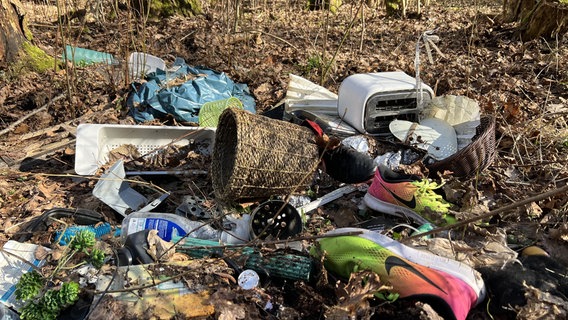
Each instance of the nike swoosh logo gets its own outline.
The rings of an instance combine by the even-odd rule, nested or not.
[[[412,209],[416,208],[416,200],[414,195],[413,195],[411,200],[406,200],[400,197],[388,188],[381,182],[380,182],[383,188],[389,192],[396,200],[408,207]]]
[[[442,292],[448,294],[444,290],[434,283],[419,271],[405,261],[395,256],[390,256],[385,259],[385,269],[390,276],[390,270],[395,267],[400,267],[405,269],[416,275]]]

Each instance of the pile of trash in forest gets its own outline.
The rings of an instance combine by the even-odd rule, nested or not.
[[[156,57],[133,55],[129,61],[133,75],[140,77],[128,99],[130,114],[139,124],[131,125],[81,123],[77,128],[75,170],[78,175],[98,177],[91,194],[116,212],[119,224],[93,210],[78,208],[53,208],[25,226],[21,237],[7,241],[2,250],[3,283],[2,287],[3,317],[24,319],[133,317],[158,319],[208,317],[227,319],[262,318],[369,318],[373,313],[388,314],[397,303],[414,303],[407,316],[454,319],[508,315],[553,307],[549,314],[566,318],[567,268],[551,260],[541,248],[527,247],[520,256],[507,245],[506,234],[496,226],[485,227],[480,222],[496,213],[469,216],[463,194],[451,193],[447,180],[466,181],[482,174],[491,165],[495,152],[495,119],[482,111],[476,101],[463,96],[435,96],[430,86],[402,72],[357,73],[344,80],[337,94],[292,74],[285,100],[270,110],[258,115],[246,85],[234,83],[222,73],[190,67],[178,59],[170,69]],[[172,175],[198,187],[171,190],[159,183]],[[147,122],[169,116],[185,126],[147,126]],[[334,222],[332,226],[321,217],[325,209]],[[456,230],[469,236],[456,239]]]

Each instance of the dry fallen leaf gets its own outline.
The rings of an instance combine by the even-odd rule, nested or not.
[[[525,292],[525,296],[527,300],[527,304],[518,310],[517,319],[524,320],[543,320],[548,319],[552,320],[561,319],[567,319],[568,315],[568,301],[553,295],[547,292],[544,292],[534,287],[525,284],[526,289]]]
[[[526,206],[527,208],[527,214],[532,218],[537,218],[541,217],[543,210],[534,202],[532,202]]]
[[[381,284],[378,274],[368,270],[350,274],[349,284],[345,285],[338,283],[338,288],[339,304],[326,311],[325,317],[328,319],[334,319],[357,318],[371,312],[369,302],[368,300],[373,297],[376,292],[390,290],[392,288]]]
[[[549,231],[549,235],[551,239],[560,240],[568,242],[568,223],[564,223],[558,228],[551,228]]]
[[[64,154],[67,155],[74,155],[75,153],[75,149],[73,148],[66,147],[64,151]]]
[[[509,101],[508,101],[504,103],[504,108],[507,118],[516,119],[521,117],[522,113],[521,109],[519,104]]]
[[[147,253],[155,260],[153,261],[158,261],[166,262],[171,260],[175,253],[175,248],[172,248],[174,244],[170,242],[164,240],[158,236],[158,231],[154,229],[149,231],[147,238],[148,249],[146,249]]]
[[[55,184],[48,185],[47,181],[45,181],[43,182],[38,184],[37,188],[46,198],[50,198],[54,195],[51,193],[56,190],[59,187]]]
[[[34,255],[35,259],[39,260],[43,260],[50,254],[50,250],[40,245],[39,245],[34,253]]]

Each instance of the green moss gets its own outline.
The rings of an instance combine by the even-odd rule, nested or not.
[[[171,1],[163,0],[151,0],[151,8],[150,12],[152,17],[168,17],[177,14],[184,16],[192,16],[202,14],[201,0],[175,0]]]
[[[55,61],[53,57],[50,56],[36,46],[33,45],[26,40],[22,45],[22,59],[18,63],[22,69],[26,69],[30,71],[35,71],[41,73],[51,68],[55,65]]]
[[[568,4],[568,0],[559,0],[559,2],[564,4]]]
[[[24,34],[25,38],[31,41],[33,39],[33,35],[29,28],[25,27],[24,30]]]
[[[402,1],[400,0],[385,0],[386,9],[387,15],[393,15],[397,13],[401,7],[402,5]]]
[[[316,10],[327,9],[331,11],[332,13],[336,14],[342,4],[342,0],[308,0],[307,5],[307,7],[311,10]]]

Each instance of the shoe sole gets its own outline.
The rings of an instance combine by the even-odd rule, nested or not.
[[[376,198],[370,194],[366,193],[363,200],[368,207],[376,211],[404,218],[410,219],[420,225],[426,224],[427,223],[432,223],[414,211],[408,208],[383,201]]]
[[[486,294],[486,288],[480,273],[468,265],[452,259],[436,255],[427,251],[424,251],[404,245],[380,233],[360,228],[347,227],[333,230],[327,233],[328,235],[345,233],[362,232],[357,236],[371,241],[383,248],[409,261],[428,268],[443,272],[461,280],[474,290],[477,295],[477,299],[476,304],[483,300]]]

